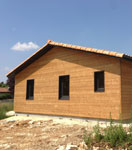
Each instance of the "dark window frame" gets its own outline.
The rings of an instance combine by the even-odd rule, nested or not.
[[[69,100],[70,98],[70,75],[63,75],[59,76],[59,91],[58,96],[59,94],[58,99],[61,100]],[[64,82],[64,79],[61,78],[66,78],[64,77],[68,77],[68,95],[64,95],[64,91],[63,93],[64,87],[62,87],[62,83]],[[62,82],[62,80],[63,80],[63,81]]]
[[[105,71],[96,71],[98,72],[94,72],[94,92],[105,92]],[[100,83],[97,83],[98,77],[96,76],[100,76],[97,74],[102,73],[103,73],[103,81],[102,85],[103,83],[103,88],[98,87],[99,85],[98,84]]]
[[[34,79],[29,79],[28,81],[27,79],[26,88],[26,100],[34,100],[34,83]],[[33,85],[32,89],[33,87],[32,92],[32,97],[30,94],[30,90],[29,92],[30,88],[29,90],[30,87],[29,86],[32,86],[30,85],[32,81],[33,83],[31,84],[33,84],[32,87]]]

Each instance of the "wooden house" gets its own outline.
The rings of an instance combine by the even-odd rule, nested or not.
[[[7,77],[15,76],[15,93],[14,108],[15,112],[20,113],[43,114],[52,115],[81,117],[92,118],[109,119],[111,113],[112,119],[118,120],[120,117],[124,120],[129,119],[132,105],[132,57],[125,54],[109,51],[78,46],[67,44],[60,43],[52,41],[48,41],[46,45],[41,48],[35,53],[21,64],[8,74]]]

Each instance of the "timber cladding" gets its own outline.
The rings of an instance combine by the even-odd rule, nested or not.
[[[128,118],[132,117],[132,62],[126,61],[121,61],[121,87],[122,93],[121,91],[122,101],[122,117],[125,121],[125,119],[130,119]]]
[[[101,55],[84,52],[76,51],[69,49],[58,47],[54,47],[45,54],[31,64],[15,76],[15,102],[14,106],[15,112],[31,113],[56,115],[73,116],[81,117],[96,118],[109,119],[111,113],[113,119],[119,119],[120,113],[122,113],[122,107],[121,91],[123,90],[121,87],[121,66],[120,59]],[[69,100],[58,100],[59,86],[59,76],[63,75],[69,75],[70,79],[70,96]],[[94,92],[94,71],[104,71],[105,79],[105,92]],[[34,100],[26,100],[26,88],[27,80],[31,80],[29,79],[34,79]],[[130,100],[128,98],[128,102],[124,105],[127,105],[123,108],[123,112],[127,113],[126,108]],[[125,74],[127,72],[124,70]],[[125,83],[128,81],[124,81]]]

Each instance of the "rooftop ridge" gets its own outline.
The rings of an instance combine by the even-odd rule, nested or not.
[[[108,55],[115,56],[116,55],[117,57],[121,57],[125,54],[123,53],[112,51],[101,49],[92,48],[76,45],[68,44],[57,42],[50,40],[48,40],[48,43],[52,45],[60,46],[70,48],[82,50],[91,52],[103,54]]]

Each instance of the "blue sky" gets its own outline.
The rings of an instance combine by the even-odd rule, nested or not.
[[[113,51],[122,52],[132,55],[132,0],[1,0],[0,3],[0,81],[6,81],[5,74],[15,67],[36,51],[38,47],[42,47],[48,40],[53,40],[58,42],[62,42],[72,44],[90,47],[109,50]]]

